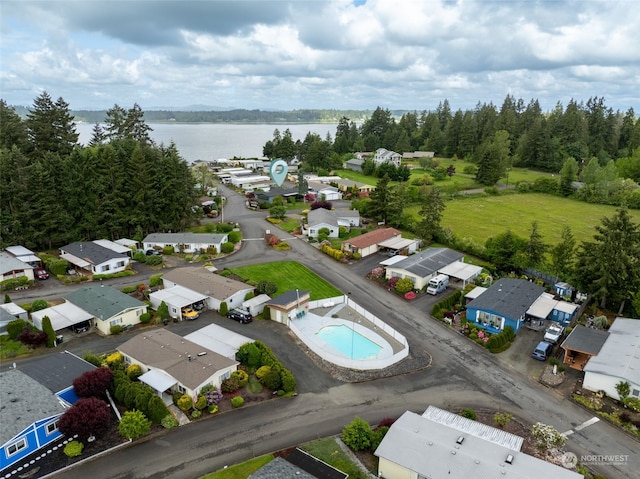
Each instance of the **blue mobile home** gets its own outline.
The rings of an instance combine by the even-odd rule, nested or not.
[[[78,400],[72,387],[73,380],[87,371],[95,369],[93,365],[66,351],[61,353],[50,355],[24,365],[19,369],[12,369],[0,373],[0,425],[0,442],[1,446],[0,459],[0,472],[11,474],[11,467],[17,468],[28,464],[30,455],[61,438],[61,434],[57,426],[58,420],[67,408]]]
[[[490,287],[467,305],[467,321],[491,333],[499,333],[507,326],[511,326],[516,333],[525,321],[526,313],[531,306],[541,295],[545,291],[543,287],[529,281],[517,279],[504,278],[498,280]]]

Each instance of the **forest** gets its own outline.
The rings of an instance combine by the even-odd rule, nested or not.
[[[55,101],[46,92],[37,97],[25,120],[0,100],[0,243],[2,247],[14,244],[40,249],[49,249],[75,241],[103,238],[141,237],[152,232],[185,229],[193,217],[192,207],[197,204],[193,178],[189,167],[174,145],[156,145],[149,138],[150,127],[143,120],[143,113],[137,105],[128,110],[116,106],[109,111],[104,130],[96,128],[90,145],[83,147],[79,145],[73,117],[66,102],[61,98]]]

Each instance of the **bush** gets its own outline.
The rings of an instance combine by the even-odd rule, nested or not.
[[[177,404],[178,408],[185,412],[189,410],[193,407],[193,402],[190,396],[185,394],[178,399]]]
[[[370,448],[372,451],[376,450],[384,438],[390,427],[384,426],[380,426],[372,431],[371,438],[371,444]]]
[[[408,278],[402,278],[397,281],[397,282],[395,286],[395,291],[401,294],[403,294],[413,290],[414,288],[414,283]]]
[[[240,396],[236,396],[231,399],[231,404],[233,408],[237,408],[242,406],[244,403],[244,399]]]
[[[219,409],[218,405],[214,404],[210,404],[207,409],[210,414],[215,414]]]
[[[163,284],[162,275],[163,274],[156,274],[158,275],[154,275],[150,276],[149,281],[149,287],[153,288],[154,287],[160,286]]]
[[[113,376],[113,373],[109,367],[101,367],[84,373],[73,381],[73,387],[76,394],[80,397],[104,397],[111,384]]]
[[[623,400],[624,407],[625,406],[635,412],[640,412],[640,399],[633,397],[628,397]]]
[[[502,429],[511,421],[512,417],[512,415],[508,413],[498,412],[496,412],[493,419],[496,425],[501,429]]]
[[[138,289],[138,287],[134,285],[130,285],[132,286],[127,286],[123,287],[121,291],[126,294],[130,294],[134,292]]]
[[[114,352],[106,357],[105,361],[110,368],[112,369],[116,369],[120,367],[123,363],[124,359],[122,354],[119,352]]]
[[[267,388],[273,391],[280,389],[282,384],[280,373],[278,370],[271,369],[267,374],[262,377],[261,383]]]
[[[85,351],[82,356],[84,360],[97,367],[101,367],[103,362],[100,356],[88,351]]]
[[[32,326],[27,326],[19,333],[16,339],[24,344],[29,346],[33,348],[37,348],[45,345],[47,341],[47,337],[46,333],[38,330]]]
[[[228,254],[233,252],[235,248],[235,245],[231,242],[226,242],[221,245],[221,252],[225,254]]]
[[[238,243],[242,239],[242,235],[241,232],[237,231],[232,231],[228,234],[228,238],[229,242],[234,244]]]
[[[149,312],[147,312],[140,315],[140,319],[139,317],[141,323],[145,324],[149,323],[152,317],[152,314]]]
[[[19,334],[26,328],[30,327],[30,323],[22,319],[16,319],[8,323],[6,327],[8,335],[11,340],[16,340]]]
[[[531,433],[538,443],[538,449],[546,450],[563,446],[567,438],[554,428],[555,427],[538,422],[531,427]]]
[[[287,369],[283,368],[280,374],[281,379],[282,387],[285,393],[295,392],[296,388],[296,383],[295,378],[292,372]]]
[[[221,389],[223,393],[232,393],[236,391],[240,388],[238,380],[232,377],[231,377],[222,381],[221,385]]]
[[[118,431],[120,435],[131,440],[140,437],[149,433],[150,429],[151,423],[140,410],[126,411],[121,419],[118,427]]]
[[[229,310],[228,311],[228,306],[226,302],[224,301],[220,303],[219,314],[223,316],[226,316]]]
[[[120,325],[114,325],[110,327],[110,334],[115,335],[117,335],[121,333],[122,331],[122,326]]]
[[[264,280],[260,280],[256,288],[257,293],[260,294],[266,294],[270,296],[272,296],[277,290],[277,286],[275,283]]]
[[[132,364],[127,367],[125,371],[127,376],[132,380],[136,380],[138,377],[142,375],[142,370],[139,364]]]
[[[67,444],[64,448],[64,454],[68,457],[75,457],[80,456],[84,448],[84,444],[78,441],[74,440]]]
[[[355,417],[353,421],[344,428],[341,435],[341,438],[345,445],[354,451],[361,451],[370,449],[372,442],[372,431],[369,424],[359,417]]]
[[[171,429],[178,426],[179,424],[178,420],[171,414],[167,414],[161,421],[161,425],[166,429]]]
[[[159,255],[153,255],[151,256],[147,256],[146,259],[146,264],[152,266],[159,265],[163,263],[163,257]]]
[[[205,408],[207,405],[207,400],[204,394],[200,394],[197,396],[197,400],[194,406],[197,410],[201,410]]]
[[[81,437],[87,437],[91,435],[99,435],[106,430],[111,420],[111,414],[110,409],[107,403],[94,397],[80,399],[61,416],[58,422],[58,427],[61,433],[68,436],[72,436],[76,434]]]
[[[241,370],[236,370],[231,373],[230,377],[235,379],[238,381],[239,387],[242,387],[246,385],[248,381],[248,375],[245,371]]]
[[[261,380],[265,375],[271,371],[271,370],[270,366],[264,365],[266,366],[261,366],[257,371],[256,369],[255,375],[258,380]]]
[[[476,420],[477,416],[476,412],[473,409],[465,408],[461,410],[460,415],[461,416],[472,420]]]
[[[192,410],[191,417],[192,419],[196,419],[200,418],[202,414],[201,410],[197,409],[196,408],[193,412]]]

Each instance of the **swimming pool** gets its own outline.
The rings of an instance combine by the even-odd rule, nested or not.
[[[346,325],[329,325],[321,328],[316,334],[321,339],[338,350],[349,359],[369,359],[376,358],[382,347],[370,340],[353,329]]]

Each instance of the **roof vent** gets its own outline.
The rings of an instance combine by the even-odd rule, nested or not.
[[[204,356],[208,353],[206,352],[200,352],[196,355],[199,356]]]
[[[192,360],[192,359],[191,355],[188,355],[188,361],[191,362]]]
[[[505,462],[508,464],[512,464],[514,460],[514,456],[511,454],[510,454],[506,456]]]
[[[464,438],[463,436],[459,436],[456,441],[457,444],[459,445],[463,443],[464,442]]]

